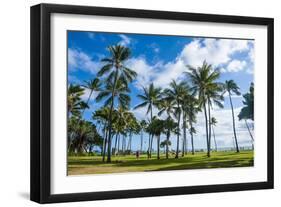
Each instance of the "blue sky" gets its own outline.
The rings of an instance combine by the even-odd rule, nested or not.
[[[107,46],[111,45],[120,44],[130,48],[132,53],[131,57],[125,64],[138,73],[138,77],[130,84],[131,94],[131,109],[138,119],[146,119],[146,108],[136,110],[132,109],[141,101],[135,96],[142,92],[142,87],[145,87],[152,82],[157,86],[164,88],[168,86],[172,79],[179,81],[183,79],[183,72],[188,70],[186,65],[199,66],[205,60],[221,71],[220,83],[226,80],[233,79],[239,86],[242,94],[247,92],[251,82],[254,82],[254,40],[222,39],[217,38],[187,37],[155,35],[110,33],[75,31],[68,31],[68,83],[80,84],[87,80],[95,78],[97,72],[102,67],[101,58],[108,56]],[[216,136],[219,147],[233,147],[232,137],[231,112],[228,97],[225,97],[224,106],[223,110],[215,107],[212,113],[217,118],[218,123],[215,129]],[[204,127],[204,120],[202,114],[198,114],[197,129],[197,134],[195,138],[195,148],[205,148]],[[236,118],[238,135],[238,141],[241,146],[250,146],[250,138],[243,122],[239,122]],[[94,94],[90,102],[90,109],[86,111],[84,117],[89,120],[93,111],[104,104],[101,102],[96,104],[95,100],[96,94]],[[233,96],[234,113],[237,115],[243,105],[241,96]],[[137,147],[140,140],[139,134],[133,137],[133,149]],[[85,101],[88,96],[89,92],[87,90],[83,97]],[[147,144],[147,135],[145,135],[145,148]],[[175,147],[174,140],[172,138],[172,148]],[[154,109],[155,115],[158,109]],[[162,135],[161,139],[166,138]]]

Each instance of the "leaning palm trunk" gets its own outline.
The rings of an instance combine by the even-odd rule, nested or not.
[[[207,156],[210,157],[209,143],[208,128],[208,119],[206,105],[205,100],[203,104],[204,106],[204,110],[205,120],[206,134],[207,149]]]
[[[235,123],[234,113],[232,101],[231,96],[229,91],[229,98],[232,112],[232,116],[233,126],[234,138],[235,140],[236,150],[237,154],[239,152],[239,148],[236,134]]]
[[[102,160],[104,163],[106,154],[106,149],[108,141],[108,130],[106,130],[104,144],[103,148],[104,146],[103,151],[103,155],[101,156],[103,156]]]

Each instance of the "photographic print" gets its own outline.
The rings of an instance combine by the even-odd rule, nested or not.
[[[45,203],[114,199],[234,191],[262,189],[272,189],[274,185],[274,49],[274,18],[257,17],[129,9],[49,4],[40,4],[31,7],[30,37],[31,41],[31,74],[31,96],[30,197],[33,202]]]
[[[175,36],[163,35],[118,33],[87,31],[67,31],[67,91],[67,160],[67,175],[98,174],[201,169],[239,167],[254,167],[254,71],[254,61],[255,41],[251,39],[240,39],[213,37]]]

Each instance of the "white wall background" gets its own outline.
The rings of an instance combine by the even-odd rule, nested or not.
[[[237,0],[233,1],[217,0],[198,0],[194,1],[178,0],[169,1],[159,0],[141,0],[137,1],[127,0],[97,0],[93,1],[87,0],[71,0],[67,1],[59,0],[40,1],[36,0],[26,1],[1,1],[1,8],[0,17],[1,21],[0,44],[0,98],[1,96],[0,106],[0,206],[37,206],[38,204],[29,201],[29,106],[29,36],[29,6],[42,2],[49,3],[76,4],[86,5],[118,7],[144,9],[167,10],[188,12],[211,13],[236,15],[274,17],[275,19],[275,128],[275,190],[265,190],[241,192],[220,193],[147,198],[128,199],[108,201],[56,204],[52,206],[120,206],[124,207],[129,206],[153,206],[157,205],[162,207],[179,205],[188,206],[226,206],[230,207],[239,205],[244,206],[264,205],[281,203],[281,181],[280,177],[281,169],[281,162],[280,164],[281,153],[279,148],[281,131],[280,122],[281,124],[280,111],[281,97],[279,92],[281,88],[281,82],[279,77],[281,76],[281,60],[277,58],[281,56],[280,46],[281,48],[281,18],[280,7],[277,0],[271,0],[263,1],[257,0],[253,1]]]

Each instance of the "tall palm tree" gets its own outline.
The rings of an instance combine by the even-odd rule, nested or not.
[[[176,154],[175,158],[177,159],[178,158],[179,150],[179,143],[180,129],[181,111],[181,106],[186,90],[186,86],[184,82],[177,83],[175,80],[171,80],[173,81],[169,84],[169,88],[165,89],[164,92],[166,95],[167,99],[171,101],[173,104],[175,108],[174,112],[175,116],[177,119],[177,141]]]
[[[214,130],[214,126],[216,126],[217,122],[216,118],[214,117],[211,118],[211,123],[213,134],[214,141],[215,147],[215,151],[217,151],[217,144]]]
[[[97,103],[98,102],[104,99],[106,99],[104,103],[104,105],[109,107],[110,111],[109,110],[108,125],[108,133],[107,158],[107,162],[111,162],[111,149],[112,135],[113,115],[114,108],[113,107],[114,101],[116,98],[119,106],[120,107],[127,109],[130,103],[130,97],[128,94],[130,91],[126,84],[121,80],[119,79],[116,84],[112,83],[111,81],[107,82],[107,84],[105,88],[101,90],[101,91],[96,98]],[[112,93],[113,89],[114,91],[113,95]]]
[[[231,107],[232,113],[233,130],[235,142],[236,148],[236,152],[239,152],[239,148],[238,144],[236,131],[235,124],[235,118],[234,113],[232,100],[232,96],[233,94],[240,95],[241,95],[240,90],[239,92],[240,88],[237,85],[233,80],[226,80],[224,85],[224,89],[228,94]]]
[[[141,103],[134,107],[134,109],[145,107],[147,107],[147,111],[146,114],[149,114],[150,112],[150,122],[152,121],[153,115],[153,107],[158,105],[159,101],[161,97],[161,88],[156,87],[155,88],[153,83],[151,83],[147,88],[143,87],[143,94],[139,94],[136,96],[142,100],[142,103]],[[152,145],[153,138],[151,134],[149,134],[149,143],[148,150],[149,158],[151,157],[151,153]]]
[[[197,94],[200,108],[203,108],[205,118],[206,136],[207,152],[207,156],[210,157],[210,143],[209,145],[210,139],[209,134],[210,130],[209,119],[210,116],[207,113],[207,111],[211,111],[206,106],[210,107],[210,99],[207,97],[210,97],[210,92],[215,88],[217,88],[218,83],[216,82],[220,75],[220,73],[218,70],[214,70],[211,65],[204,61],[201,67],[195,68],[191,66],[187,66],[189,70],[189,71],[185,72],[189,79],[190,78],[193,85],[194,94]]]
[[[112,85],[111,89],[111,93],[110,104],[109,125],[109,131],[108,140],[109,142],[108,147],[107,162],[111,162],[111,154],[110,150],[111,146],[110,145],[112,133],[112,112],[114,108],[114,99],[116,91],[116,87],[119,80],[122,80],[123,84],[128,85],[137,75],[137,73],[126,66],[125,63],[129,58],[131,53],[129,48],[120,45],[117,45],[113,46],[109,46],[108,49],[110,56],[103,59],[101,61],[105,63],[105,64],[98,73],[98,76],[101,76],[108,75],[106,80],[107,84],[111,84]]]

